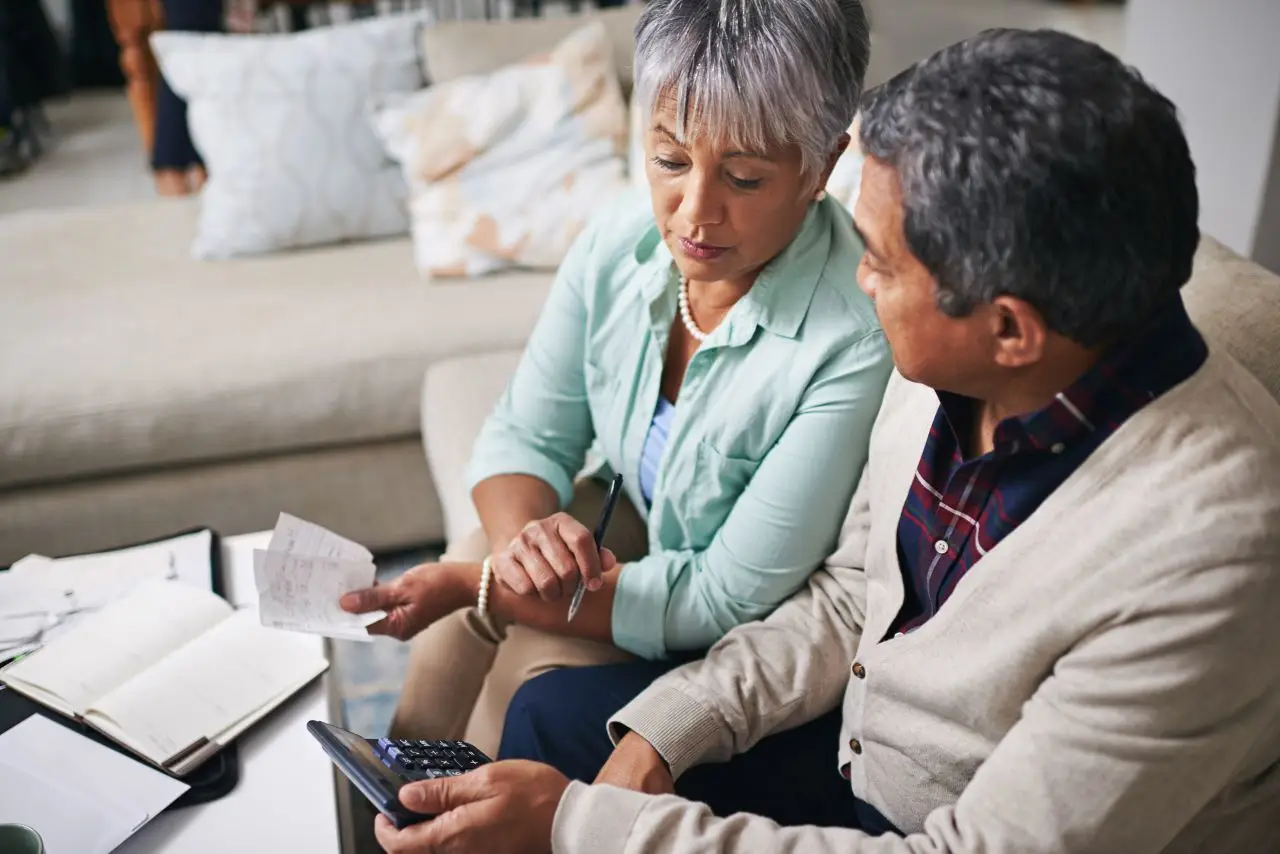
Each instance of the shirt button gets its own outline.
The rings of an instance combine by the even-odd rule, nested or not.
[[[949,550],[949,544],[944,539],[940,539],[935,542],[934,547],[937,554],[942,555],[946,555]]]
[[[851,738],[849,742],[849,749],[856,755],[860,755],[862,752],[862,745],[857,739]]]
[[[1050,450],[1054,454],[1060,454],[1064,452],[1065,448],[1065,444],[1060,442],[1052,445]]]
[[[860,679],[865,679],[866,673],[865,667],[859,662],[854,662],[851,669],[854,676]]]

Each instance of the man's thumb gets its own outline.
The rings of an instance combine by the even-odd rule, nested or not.
[[[398,796],[403,806],[416,812],[429,815],[438,815],[458,808],[466,804],[482,799],[481,791],[475,773],[455,777],[421,781],[407,784],[400,789]]]

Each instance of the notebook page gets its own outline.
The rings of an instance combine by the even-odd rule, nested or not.
[[[304,555],[350,561],[373,561],[373,554],[360,544],[342,537],[322,527],[286,513],[280,513],[267,550],[271,552]]]
[[[95,701],[202,634],[234,612],[231,606],[211,592],[175,582],[154,581],[145,583],[126,596],[85,617],[74,629],[6,669],[0,679],[18,689],[30,687],[56,698],[76,713],[82,713]]]
[[[327,664],[311,638],[262,627],[251,610],[238,612],[93,704],[85,719],[161,765],[203,737],[212,740],[244,718],[253,714],[300,680],[323,671]]]

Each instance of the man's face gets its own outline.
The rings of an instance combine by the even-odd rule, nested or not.
[[[802,158],[797,146],[779,146],[759,151],[745,151],[714,138],[691,119],[685,141],[676,140],[676,112],[673,98],[660,97],[646,138],[647,174],[656,222],[681,274],[695,281],[734,281],[756,273],[786,247],[800,227],[813,196],[802,172]]]
[[[967,318],[950,318],[935,305],[935,279],[907,247],[903,227],[904,213],[900,183],[894,168],[869,156],[863,166],[860,194],[854,213],[855,224],[867,247],[857,272],[859,286],[874,300],[877,314],[891,348],[897,369],[906,378],[935,388],[971,394],[976,379],[991,367],[990,329],[977,313]]]

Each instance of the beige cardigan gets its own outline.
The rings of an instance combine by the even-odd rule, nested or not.
[[[851,829],[780,828],[757,816],[717,819],[692,802],[573,783],[555,816],[554,851],[568,854],[663,852],[1200,852],[1280,853],[1280,405],[1236,363],[1216,352],[1195,375],[1139,412],[1098,449],[1043,505],[971,570],[939,613],[913,634],[881,641],[905,598],[895,544],[898,520],[938,403],[934,392],[894,376],[873,434],[869,463],[851,507],[839,550],[803,591],[762,622],[732,630],[706,657],[661,679],[614,718],[652,742],[678,775],[696,763],[724,761],[770,734],[814,719],[843,702],[844,732],[832,749],[831,773],[851,762],[852,790],[909,835],[874,839]],[[865,667],[865,678],[850,677],[854,657]]]

